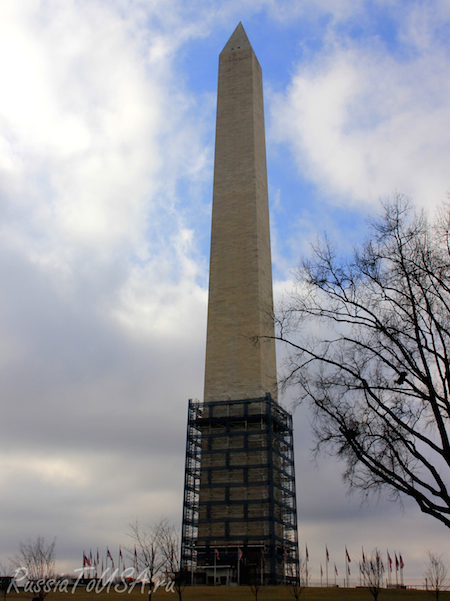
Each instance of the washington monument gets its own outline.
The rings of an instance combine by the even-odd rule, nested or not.
[[[262,77],[261,68],[243,27],[240,23],[220,54],[217,105],[208,314],[204,402],[189,401],[182,541],[182,567],[197,581],[213,584],[242,583],[254,581],[278,583],[297,574],[298,553],[292,418],[278,403],[274,336],[272,280]]]
[[[261,397],[268,393],[277,400],[275,344],[273,340],[255,345],[250,337],[274,334],[273,320],[270,316],[273,310],[271,260],[262,79],[261,68],[242,25],[240,23],[220,54],[217,111],[213,199],[206,364],[204,401],[212,401]]]

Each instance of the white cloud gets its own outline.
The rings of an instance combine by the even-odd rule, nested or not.
[[[141,512],[150,520],[161,514],[179,517],[187,398],[201,393],[206,293],[198,282],[205,279],[205,262],[199,254],[186,206],[193,191],[200,192],[210,159],[201,142],[203,116],[196,116],[195,106],[174,66],[174,52],[193,31],[177,16],[176,3],[40,2],[3,2],[0,8],[0,49],[9,60],[0,63],[0,160],[1,272],[7,284],[0,295],[0,356],[2,419],[9,421],[0,445],[4,504],[2,555],[15,548],[18,541],[41,534],[57,540],[71,558],[89,531],[95,544],[120,541],[128,522]],[[189,177],[193,181],[180,194],[179,185]],[[200,210],[203,200],[195,198],[193,205]]]
[[[2,244],[8,256],[22,256],[24,261],[35,266],[37,277],[52,280],[56,296],[84,311],[91,310],[110,316],[112,324],[119,314],[122,325],[134,331],[163,333],[170,325],[179,330],[189,323],[191,334],[198,321],[187,318],[188,311],[200,306],[199,320],[204,318],[205,295],[195,280],[205,278],[205,262],[196,263],[196,239],[187,225],[177,186],[180,180],[189,177],[197,192],[210,161],[200,142],[202,132],[201,117],[195,117],[193,99],[186,94],[172,64],[175,48],[193,32],[174,11],[177,3],[148,3],[53,2],[45,3],[29,1],[21,3],[5,2],[0,9],[0,50],[11,59],[0,64],[0,77],[4,89],[0,102],[0,148]],[[152,19],[165,21],[162,28],[148,26]],[[182,200],[186,203],[190,190],[184,190]]]
[[[21,10],[21,3],[3,4],[0,37],[2,54],[11,57],[0,65],[0,75],[4,91],[0,100],[1,138],[1,167],[5,182],[4,195],[14,211],[19,207],[28,213],[27,231],[12,220],[2,228],[14,233],[17,242],[32,254],[34,260],[51,261],[56,254],[59,262],[80,244],[103,255],[122,242],[133,245],[133,252],[144,253],[144,237],[149,211],[165,204],[160,198],[171,192],[174,180],[198,163],[198,158],[188,160],[189,155],[202,156],[204,152],[192,153],[198,139],[191,126],[183,124],[190,102],[176,86],[169,51],[163,50],[165,45],[174,47],[172,39],[159,32],[146,31],[146,38],[142,40],[143,23],[128,22],[106,6],[95,2],[46,4],[27,2],[27,11]],[[165,141],[173,137],[178,143],[178,152],[165,159],[173,144]],[[44,235],[53,241],[45,250],[35,240]]]
[[[397,189],[413,197],[416,203],[424,205],[442,202],[449,185],[448,166],[450,159],[450,132],[443,124],[450,122],[449,81],[450,58],[438,43],[429,51],[421,53],[419,48],[407,59],[393,57],[378,41],[364,42],[334,39],[308,66],[300,65],[285,96],[278,96],[272,108],[275,130],[279,140],[287,141],[292,147],[302,174],[317,185],[321,192],[330,196],[338,196],[341,203],[352,205],[369,203]],[[410,35],[410,44],[416,40]]]
[[[88,484],[87,470],[81,465],[74,464],[73,458],[66,457],[44,456],[36,456],[32,457],[28,454],[21,454],[17,453],[12,457],[4,456],[2,459],[0,473],[0,487],[4,495],[9,487],[13,486],[15,481],[37,478],[50,488],[57,488],[62,486],[79,488]]]

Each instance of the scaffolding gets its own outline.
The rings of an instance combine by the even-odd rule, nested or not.
[[[240,584],[256,581],[273,584],[290,582],[299,578],[297,523],[292,416],[268,395],[263,398],[203,403],[189,400],[186,451],[181,559],[182,570],[192,574],[226,566],[230,569],[229,577]]]

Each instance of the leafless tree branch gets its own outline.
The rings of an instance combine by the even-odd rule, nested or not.
[[[427,551],[428,557],[428,562],[426,566],[425,577],[426,587],[434,592],[437,601],[439,600],[440,591],[446,591],[448,587],[446,582],[448,568],[445,565],[442,559],[442,555],[438,555],[430,551]]]
[[[56,575],[55,570],[55,552],[56,538],[50,543],[46,542],[44,537],[39,536],[34,540],[29,539],[26,543],[19,542],[19,552],[10,560],[13,566],[18,570],[23,570],[25,577],[35,585],[34,594],[42,600],[49,594],[44,582],[54,579]]]
[[[297,403],[308,402],[312,410],[317,453],[323,449],[345,462],[344,476],[352,488],[359,489],[364,496],[387,489],[395,498],[402,494],[412,497],[423,511],[450,527],[450,239],[450,212],[448,207],[431,223],[423,212],[415,215],[408,200],[398,194],[391,202],[385,204],[382,218],[371,223],[371,236],[347,259],[341,259],[328,239],[314,246],[313,258],[302,262],[295,291],[276,314],[277,338],[290,348],[281,383],[283,387],[293,386],[297,392]]]

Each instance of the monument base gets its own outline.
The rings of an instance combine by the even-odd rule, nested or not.
[[[268,395],[261,398],[201,403],[189,400],[181,556],[183,570],[194,574],[197,570],[211,572],[215,565],[216,572],[227,565],[230,581],[240,584],[255,582],[273,584],[287,582],[298,577],[298,548],[292,416]]]

